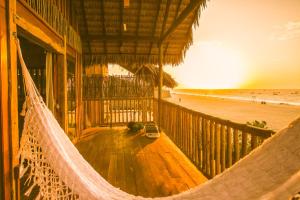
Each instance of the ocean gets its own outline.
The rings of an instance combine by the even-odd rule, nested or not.
[[[282,104],[300,106],[300,89],[175,89],[170,92],[174,94],[182,94],[196,96],[206,96],[219,98],[232,99],[255,102],[264,103]]]

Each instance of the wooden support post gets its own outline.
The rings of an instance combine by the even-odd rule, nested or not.
[[[159,75],[158,92],[158,119],[159,131],[161,131],[162,119],[162,94],[163,78],[163,52],[162,45],[159,45]]]
[[[6,52],[8,51],[7,43],[7,17],[6,13],[8,12],[7,1],[3,0],[0,0],[0,88],[0,128],[1,132],[0,137],[0,199],[12,199],[11,194],[12,181],[11,176],[11,168],[10,163],[11,151],[10,153],[9,125],[8,92],[8,56]]]
[[[67,134],[68,121],[68,117],[67,96],[67,54],[66,37],[64,40],[65,47],[64,45],[64,52],[63,54],[59,54],[57,55],[57,59],[55,63],[55,81],[57,85],[57,88],[55,92],[57,95],[56,99],[57,99],[56,113],[56,117],[59,121],[60,125],[64,130]]]
[[[75,122],[76,127],[76,131],[75,136],[76,134],[76,140],[80,138],[81,128],[81,122],[80,124],[82,117],[82,91],[81,87],[82,83],[82,72],[81,55],[77,53],[76,54],[75,72],[76,94],[76,112],[75,110],[76,116],[76,124]]]
[[[239,139],[239,133],[238,129],[234,129],[234,134],[233,132],[234,136],[234,153],[235,151],[234,156],[234,162],[237,162],[240,158],[240,154]]]
[[[10,171],[12,184],[11,186],[12,192],[11,199],[19,199],[20,195],[19,192],[20,186],[19,179],[16,173],[19,165],[19,160],[17,155],[19,148],[19,138],[18,115],[18,95],[17,90],[18,86],[17,77],[17,54],[16,43],[14,37],[16,34],[17,28],[15,20],[16,12],[16,0],[10,0],[6,1],[7,11],[7,46],[7,54],[8,58],[7,62],[8,72],[8,92],[10,101],[9,102],[9,110],[10,116],[8,116],[9,122],[9,132],[10,154]]]
[[[65,133],[68,133],[68,110],[67,93],[67,86],[68,82],[67,77],[67,40],[65,35],[64,37],[64,47],[63,64],[63,128],[65,131]]]

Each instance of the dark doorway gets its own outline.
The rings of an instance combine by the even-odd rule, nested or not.
[[[46,82],[45,61],[45,50],[41,47],[37,45],[22,37],[19,37],[23,58],[38,90],[45,101],[46,95]],[[23,78],[20,63],[18,59],[18,68],[17,72],[18,80],[18,112],[20,113],[22,112],[23,104],[25,100],[25,87],[23,83]],[[24,120],[24,117],[20,116],[19,117],[19,134],[21,138]]]
[[[76,80],[75,71],[76,73],[75,66],[76,66],[74,62],[70,60],[68,60],[67,65],[67,93],[68,111],[68,129],[69,133],[71,136],[75,136],[76,130]]]

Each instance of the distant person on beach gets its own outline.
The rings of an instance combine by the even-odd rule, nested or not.
[[[179,98],[179,102],[181,102],[181,98]]]

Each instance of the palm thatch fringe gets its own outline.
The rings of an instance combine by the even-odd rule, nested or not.
[[[120,65],[124,68],[137,76],[138,78],[143,79],[147,82],[151,81],[156,87],[158,86],[159,78],[159,69],[157,66],[153,65],[141,65],[141,66],[134,64],[130,65]],[[177,86],[177,82],[173,79],[171,75],[165,72],[163,72],[163,85],[169,88],[173,88]]]
[[[192,2],[192,0],[174,0],[167,4],[167,1],[157,1],[153,0],[145,1],[135,1],[131,2],[130,7],[123,10],[121,16],[120,6],[117,1],[104,1],[102,6],[100,2],[88,0],[84,2],[84,10],[80,5],[79,1],[75,1],[75,5],[80,21],[80,27],[81,36],[84,37],[83,44],[84,63],[89,64],[105,64],[109,63],[120,64],[130,64],[135,63],[139,65],[148,64],[158,64],[159,60],[158,51],[158,44],[161,42],[160,39],[174,24],[178,18]],[[206,7],[207,0],[195,0],[200,4],[194,9],[190,10],[190,12],[180,24],[165,39],[161,44],[164,49],[164,53],[163,64],[174,65],[180,64],[186,56],[186,52],[193,43],[193,27],[198,26],[202,10]],[[95,14],[95,11],[103,9],[104,15],[99,14]],[[127,23],[127,31],[123,30],[121,24]],[[168,14],[165,13],[168,9]],[[110,39],[115,37],[117,39]]]

